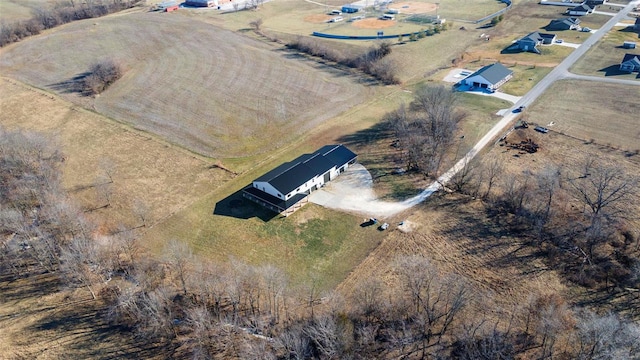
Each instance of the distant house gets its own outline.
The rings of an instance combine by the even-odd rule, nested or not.
[[[624,41],[623,44],[623,48],[626,49],[635,49],[636,47],[636,43],[631,41]]]
[[[638,54],[625,54],[624,58],[620,64],[620,71],[629,72],[629,73],[634,72],[640,72],[640,55]]]
[[[594,9],[591,7],[585,4],[581,4],[581,5],[568,9],[567,12],[568,15],[582,16],[587,15],[593,13]]]
[[[186,0],[184,4],[187,6],[200,7],[211,7],[218,6],[218,2],[215,0]]]
[[[555,34],[548,34],[536,32],[533,32],[516,41],[515,45],[519,50],[537,53],[540,54],[540,50],[536,46],[543,44],[551,44],[555,40],[556,36]]]
[[[494,63],[494,64],[485,66],[478,70],[461,81],[460,83],[468,86],[482,89],[486,89],[490,91],[495,91],[502,85],[512,78],[514,72],[508,69],[500,63]]]
[[[356,162],[357,155],[343,145],[327,145],[310,154],[305,154],[291,161],[281,165],[254,180],[251,185],[243,189],[243,196],[271,210],[287,216],[307,202],[306,197],[313,191],[323,186],[348,168],[348,166]]]
[[[586,0],[583,4],[587,5],[595,9],[596,6],[601,5],[602,5],[608,1],[606,0]]]
[[[580,28],[579,24],[582,23],[580,19],[576,17],[566,17],[568,18],[556,19],[551,21],[549,25],[545,28],[550,31],[574,30],[575,30]]]

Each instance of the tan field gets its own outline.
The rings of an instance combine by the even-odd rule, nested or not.
[[[264,44],[228,31],[194,21],[188,21],[179,14],[147,13],[139,12],[123,16],[113,16],[68,24],[25,42],[18,43],[0,50],[0,70],[4,74],[61,94],[67,99],[93,109],[109,117],[161,136],[171,142],[211,157],[235,157],[259,154],[283,145],[301,133],[314,127],[365,99],[367,95],[366,89],[341,72],[320,72],[308,63],[288,59],[286,53],[276,51]],[[126,75],[96,99],[81,97],[69,89],[74,78],[87,71],[91,64],[104,59],[112,59],[124,65]]]
[[[166,217],[191,203],[203,194],[213,190],[232,177],[228,172],[215,167],[215,163],[183,150],[149,134],[131,129],[93,112],[87,111],[57,97],[8,79],[1,79],[0,84],[0,124],[10,130],[20,129],[48,133],[60,146],[65,158],[62,169],[64,186],[88,214],[104,226],[105,231],[113,230],[121,224],[128,228],[142,226],[143,222],[135,213],[136,208],[144,209],[148,227],[160,222]],[[108,183],[104,189],[112,192],[108,202],[102,194],[102,187],[96,185]],[[109,183],[109,175],[114,182]],[[108,203],[108,207],[100,208]]]
[[[527,113],[527,117],[529,121],[545,126],[551,123],[550,129],[587,141],[630,152],[640,150],[640,121],[638,115],[640,111],[640,86],[632,86],[572,80],[556,82],[538,101]],[[575,102],[566,99],[590,99],[575,107]],[[563,94],[560,98],[557,94]]]

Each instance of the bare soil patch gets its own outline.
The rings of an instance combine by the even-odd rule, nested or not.
[[[315,23],[325,23],[332,18],[332,16],[324,14],[312,14],[314,15],[309,15],[303,18],[306,22]]]
[[[282,145],[301,133],[314,127],[366,99],[367,90],[340,71],[326,72],[318,64],[289,58],[286,53],[277,51],[270,45],[193,19],[181,14],[145,13],[139,12],[72,23],[0,50],[0,72],[22,81],[55,91],[69,100],[136,127],[159,135],[190,150],[213,157],[235,157],[259,154]],[[83,98],[69,90],[69,83],[87,71],[91,64],[109,57],[121,63],[126,70],[125,75],[96,99]]]
[[[406,2],[393,3],[389,8],[395,10],[396,10],[400,13],[405,14],[419,14],[433,12],[437,10],[437,5],[433,3],[428,3],[408,1]]]
[[[354,27],[366,29],[377,29],[388,28],[393,27],[397,22],[393,20],[382,20],[375,18],[367,18],[354,22],[353,25]]]

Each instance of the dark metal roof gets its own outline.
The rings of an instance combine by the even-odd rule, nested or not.
[[[624,63],[630,61],[637,65],[640,65],[640,55],[638,54],[634,54],[626,53],[621,63]]]
[[[347,148],[342,145],[327,145],[313,153],[309,154],[304,154],[290,162],[283,164],[254,180],[260,182],[267,182],[282,194],[287,194],[315,177],[325,173],[335,166],[339,167],[347,163],[356,158],[356,154],[352,152]]]
[[[588,12],[593,10],[591,7],[585,4],[581,4],[581,5],[574,7],[569,10],[574,11],[584,11]]]
[[[552,20],[548,26],[547,28],[550,29],[557,29],[555,28],[562,29],[567,28],[567,29],[571,28],[571,26],[577,25],[582,21],[576,17],[567,17],[569,18],[564,18]]]
[[[250,185],[243,190],[243,191],[269,204],[278,208],[280,212],[284,211],[288,209],[303,199],[309,195],[305,193],[297,194],[286,200],[281,199],[273,196],[267,193],[253,187]]]
[[[497,84],[498,83],[513,73],[512,71],[508,69],[500,63],[493,63],[495,64],[488,65],[483,67],[468,77],[479,75],[481,76],[493,84]]]

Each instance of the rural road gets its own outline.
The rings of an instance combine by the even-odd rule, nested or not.
[[[395,215],[424,201],[432,194],[440,189],[442,185],[448,183],[454,175],[466,166],[484,147],[493,142],[495,138],[504,133],[509,125],[515,120],[518,114],[509,110],[503,117],[487,134],[481,138],[469,152],[450,169],[443,174],[419,194],[413,197],[400,202],[381,201],[369,196],[363,197],[351,197],[349,201],[338,201],[338,197],[330,193],[335,181],[338,187],[342,177],[339,177],[327,186],[327,190],[321,189],[310,195],[310,201],[326,207],[358,212],[376,217],[386,217]],[[515,104],[512,109],[522,106],[529,106],[557,80],[578,75],[570,74],[568,69],[621,20],[638,4],[640,0],[632,1],[622,9],[605,24],[588,38],[566,58],[519,100]],[[361,173],[363,168],[352,170],[361,172],[359,176],[366,176]],[[599,82],[603,79],[595,77]]]

